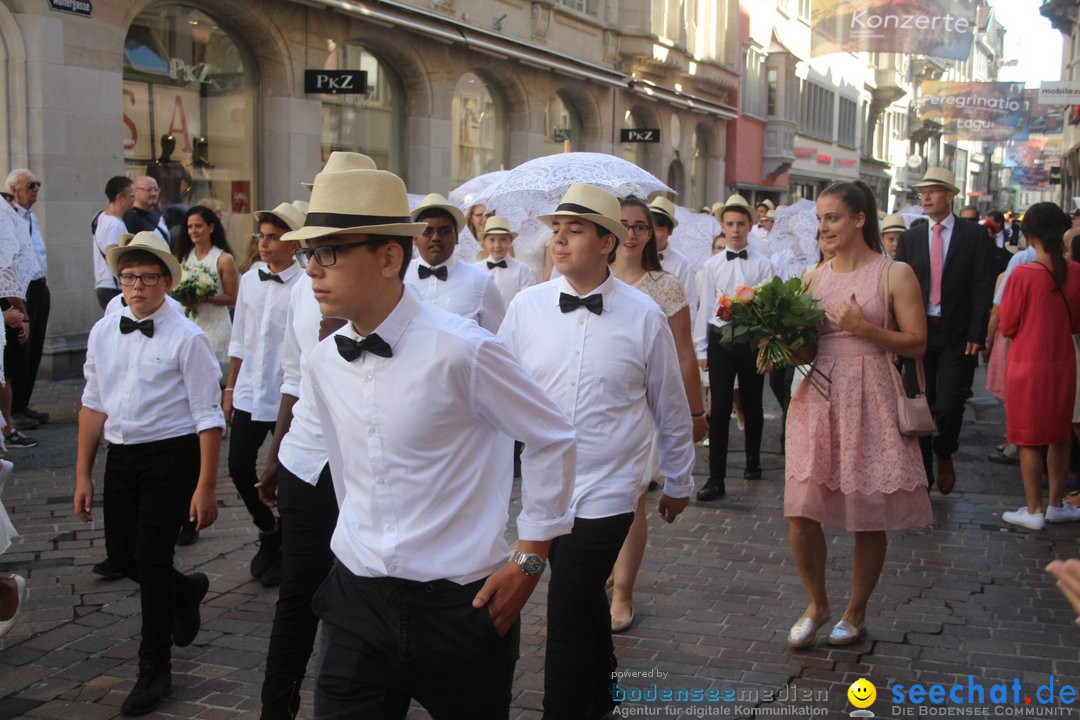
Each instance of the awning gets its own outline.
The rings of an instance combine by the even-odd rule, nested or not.
[[[737,120],[738,112],[734,107],[706,99],[671,88],[658,85],[647,80],[639,79],[634,79],[630,81],[630,88],[644,96],[663,101],[673,105],[700,112],[708,113],[726,120]]]

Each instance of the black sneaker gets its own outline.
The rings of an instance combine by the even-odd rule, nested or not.
[[[106,559],[92,566],[92,572],[106,579],[111,580],[122,579],[125,575],[110,558],[106,557]]]
[[[272,534],[260,533],[258,542],[260,547],[250,563],[250,572],[252,577],[259,578],[276,562],[280,561],[281,549],[281,537],[280,530]]]
[[[126,715],[135,716],[148,714],[157,708],[161,701],[171,692],[171,672],[168,670],[140,671],[136,683],[122,704],[121,712]]]
[[[194,544],[199,538],[199,533],[194,522],[185,521],[182,525],[177,538],[176,545],[181,546],[189,546]]]
[[[725,496],[726,492],[725,483],[723,479],[717,480],[709,479],[703,487],[697,491],[696,496],[697,500],[704,502],[708,502]]]
[[[184,648],[193,642],[201,626],[200,605],[208,590],[209,580],[205,574],[197,572],[186,576],[191,583],[191,589],[177,595],[172,629],[173,641],[176,646]]]
[[[49,413],[34,410],[30,408],[27,408],[18,413],[33,420],[42,425],[47,424],[50,419]]]
[[[282,564],[282,554],[279,550],[277,558],[265,572],[259,577],[261,584],[265,587],[276,587],[281,585],[283,575]]]
[[[39,445],[38,441],[26,435],[16,428],[13,432],[5,436],[5,445],[9,448],[31,448]]]
[[[40,422],[26,415],[19,413],[14,413],[12,416],[12,424],[16,430],[33,430],[40,426]]]
[[[743,473],[743,479],[750,480],[760,480],[762,477],[762,472],[760,468],[746,468]]]

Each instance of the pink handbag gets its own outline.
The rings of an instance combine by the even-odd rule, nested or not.
[[[898,423],[901,434],[906,437],[921,437],[931,435],[936,432],[936,425],[925,394],[925,374],[922,359],[914,360],[918,385],[918,394],[913,398],[908,397],[901,381],[901,376],[894,363],[889,358],[888,362],[897,395],[897,405]],[[884,327],[889,330],[889,281],[888,272],[892,262],[885,265],[885,295],[886,309]]]

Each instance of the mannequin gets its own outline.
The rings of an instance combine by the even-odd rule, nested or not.
[[[199,136],[193,139],[193,151],[191,163],[192,187],[190,197],[196,199],[215,197],[212,184],[214,165],[208,161],[208,139],[204,136]]]
[[[152,177],[158,182],[163,206],[181,202],[190,194],[192,186],[192,178],[180,162],[171,158],[177,143],[173,135],[162,135],[161,140],[161,156],[147,165],[146,175]]]

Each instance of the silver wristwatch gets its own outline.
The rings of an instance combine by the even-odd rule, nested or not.
[[[541,575],[547,563],[538,555],[533,553],[525,553],[519,551],[514,554],[511,559],[512,563],[517,564],[526,575],[535,576]]]

